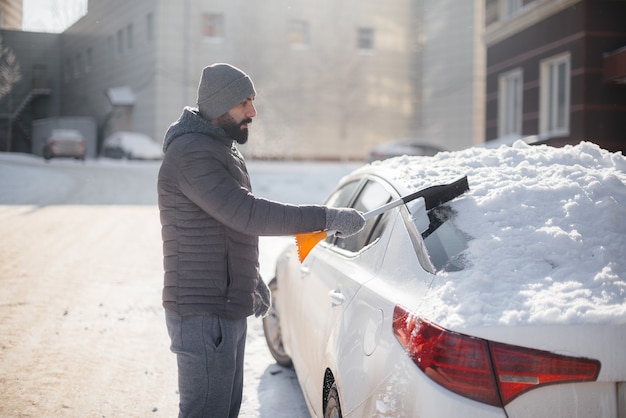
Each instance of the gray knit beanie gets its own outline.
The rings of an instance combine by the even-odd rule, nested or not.
[[[197,101],[198,109],[205,118],[212,120],[226,113],[233,107],[252,95],[257,95],[252,81],[249,76],[239,69],[231,65],[223,63],[217,63],[203,68],[198,90],[198,96]]]

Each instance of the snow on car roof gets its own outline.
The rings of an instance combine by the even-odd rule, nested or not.
[[[399,157],[374,164],[394,172],[395,180],[410,189],[421,188],[432,184],[434,178],[445,182],[463,175],[468,175],[470,191],[451,203],[458,214],[455,224],[472,238],[465,253],[467,266],[463,271],[438,274],[429,292],[416,311],[444,326],[458,329],[480,326],[554,324],[626,324],[626,158],[620,153],[610,153],[589,142],[561,148],[528,145],[521,140],[512,145],[493,149],[478,147],[456,152],[444,152],[432,157]]]

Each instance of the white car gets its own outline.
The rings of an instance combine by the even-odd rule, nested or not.
[[[44,160],[49,160],[58,157],[71,157],[76,159],[85,160],[86,148],[84,136],[78,130],[72,129],[54,129],[49,137],[46,139],[43,151]]]
[[[105,157],[117,159],[154,160],[162,159],[163,155],[162,146],[150,137],[142,133],[122,131],[118,131],[108,137],[104,140],[102,153]]]
[[[263,324],[268,347],[278,364],[293,366],[312,417],[549,417],[623,417],[626,413],[626,263],[623,259],[626,242],[626,159],[588,144],[560,149],[516,143],[514,147],[472,149],[430,157],[400,157],[362,167],[343,179],[326,203],[332,206],[354,207],[365,212],[420,189],[461,179],[454,188],[406,203],[367,221],[364,231],[346,239],[330,237],[314,246],[301,263],[296,244],[287,248],[277,261],[275,278],[270,281],[273,305]],[[467,174],[469,191],[461,187]]]

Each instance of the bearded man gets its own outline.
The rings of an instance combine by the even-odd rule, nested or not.
[[[242,400],[244,355],[248,316],[253,314],[258,317],[265,315],[270,305],[270,291],[259,275],[258,235],[292,235],[326,229],[335,230],[338,236],[347,237],[360,231],[365,223],[362,214],[355,209],[326,207],[319,205],[291,205],[261,198],[253,195],[245,162],[236,145],[247,142],[249,125],[257,114],[254,104],[256,90],[250,77],[241,70],[229,64],[217,63],[203,69],[198,89],[197,108],[185,107],[180,118],[169,127],[164,138],[164,157],[158,176],[158,200],[162,230],[164,265],[163,304],[172,351],[177,355],[179,395],[179,417],[237,417]]]

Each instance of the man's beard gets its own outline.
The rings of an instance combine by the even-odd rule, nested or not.
[[[238,123],[228,114],[224,114],[218,118],[217,125],[223,129],[227,135],[236,141],[240,144],[245,144],[248,139],[248,128],[242,129],[241,126],[252,122],[252,118],[247,118],[242,121]]]

